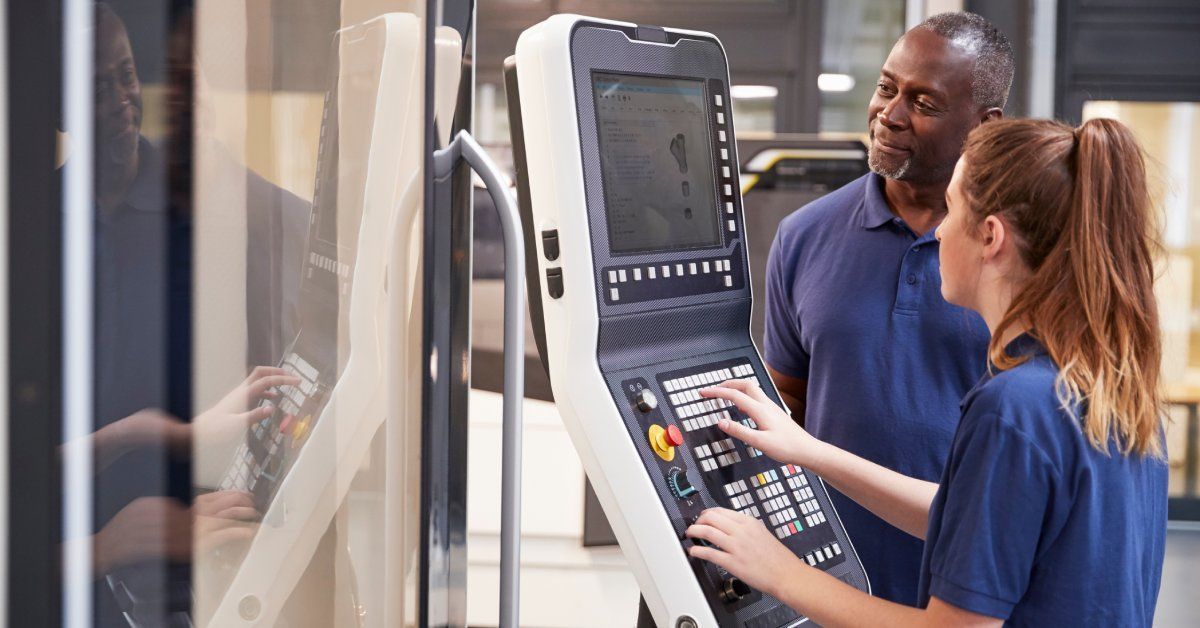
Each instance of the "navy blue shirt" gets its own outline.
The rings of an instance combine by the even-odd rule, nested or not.
[[[920,605],[926,606],[931,595],[960,608],[1005,620],[1014,625],[1059,626],[1151,626],[1160,582],[1166,530],[1168,472],[1163,460],[1121,453],[1113,446],[1107,455],[1093,447],[1054,393],[1058,369],[1040,345],[1026,334],[1008,345],[1008,354],[1033,356],[1021,365],[985,378],[964,398],[962,416],[939,489],[931,506],[920,588]]]
[[[807,380],[806,427],[815,437],[906,475],[934,482],[940,477],[959,416],[959,401],[986,370],[987,329],[979,315],[945,302],[940,293],[938,246],[932,231],[918,236],[889,210],[878,174],[868,174],[791,214],[782,221],[770,254],[766,276],[765,361],[782,374]],[[833,490],[834,504],[866,569],[876,596],[915,606],[923,542],[895,528]]]

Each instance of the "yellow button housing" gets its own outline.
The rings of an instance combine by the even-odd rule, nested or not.
[[[666,461],[672,461],[675,456],[675,447],[669,445],[666,440],[666,431],[661,425],[651,425],[648,431],[648,439],[654,452],[662,459]]]

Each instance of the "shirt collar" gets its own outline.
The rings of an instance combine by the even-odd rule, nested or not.
[[[1005,347],[1005,353],[1012,357],[1028,356],[1030,359],[1049,354],[1044,346],[1035,336],[1036,332],[1028,331],[1019,335],[1008,343]],[[965,395],[960,403],[960,408],[965,410],[980,388],[994,377],[999,372],[989,356],[987,370],[971,390]]]
[[[864,229],[874,229],[884,225],[896,218],[888,206],[883,190],[884,180],[880,175],[871,172],[866,175],[864,184],[866,188],[861,211],[861,224]]]
[[[1046,355],[1048,352],[1042,344],[1035,336],[1036,332],[1031,332],[1027,331],[1022,333],[1009,342],[1005,348],[1005,352],[1011,357]]]

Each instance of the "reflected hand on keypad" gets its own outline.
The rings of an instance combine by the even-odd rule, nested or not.
[[[195,441],[199,445],[214,447],[242,437],[249,426],[270,416],[274,409],[270,401],[279,397],[278,387],[293,386],[302,382],[300,378],[282,368],[276,367],[259,366],[254,368],[247,378],[210,409],[195,418],[194,427],[197,432]]]
[[[252,539],[260,516],[249,494],[241,491],[221,491],[198,496],[191,507],[172,497],[158,496],[140,497],[129,503],[104,525],[94,538],[95,568],[98,574],[108,573],[118,568],[145,560],[163,558],[176,563],[190,563],[193,548],[206,551]]]

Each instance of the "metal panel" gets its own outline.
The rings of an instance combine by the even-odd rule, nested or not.
[[[1075,123],[1080,121],[1084,102],[1088,100],[1125,100],[1161,102],[1200,101],[1200,66],[1194,62],[1200,52],[1200,3],[1183,0],[1163,0],[1148,3],[1131,0],[1063,0],[1059,5],[1058,22],[1055,115]]]
[[[433,40],[438,16],[463,36],[464,52],[460,85],[451,134],[470,127],[474,81],[474,3],[470,0],[428,0],[426,4],[426,59],[425,172],[424,267],[422,425],[422,510],[420,624],[424,626],[458,626],[466,624],[466,478],[467,394],[469,387],[470,280],[472,227],[470,169],[464,162],[446,179],[434,179],[432,156],[439,140],[434,128],[434,67]]]
[[[29,61],[8,67],[6,94],[21,94],[8,100],[8,168],[4,175],[21,185],[10,185],[9,206],[20,210],[8,213],[8,304],[20,304],[8,310],[8,416],[8,503],[22,506],[10,512],[8,535],[8,573],[21,575],[7,581],[7,624],[13,626],[55,626],[61,623],[59,573],[55,559],[61,538],[61,477],[56,450],[61,432],[59,422],[50,418],[61,416],[61,275],[61,210],[55,141],[61,98],[61,32],[53,26],[61,22],[61,4],[56,2],[6,2],[6,58],[21,58]]]

